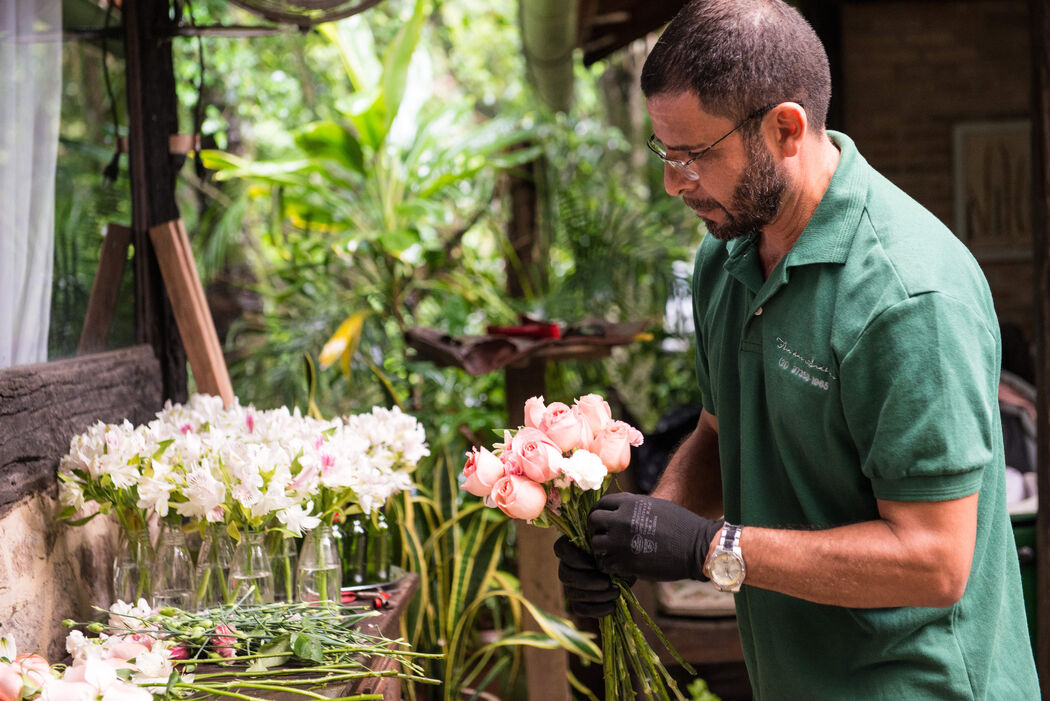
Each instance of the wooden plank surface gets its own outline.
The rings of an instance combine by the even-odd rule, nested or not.
[[[132,230],[128,227],[114,223],[108,223],[102,243],[98,268],[93,282],[78,348],[78,354],[94,353],[105,350],[122,281],[129,248],[132,238]]]
[[[197,270],[183,222],[178,219],[151,227],[149,232],[172,307],[185,351],[199,392],[221,397],[227,407],[232,404],[235,398],[216,330]]]
[[[150,346],[142,345],[118,350],[41,364],[18,366],[0,370],[0,516],[23,497],[50,489],[55,483],[59,458],[68,451],[70,439],[99,420],[111,423],[127,419],[135,424],[147,422],[163,405],[158,362]]]

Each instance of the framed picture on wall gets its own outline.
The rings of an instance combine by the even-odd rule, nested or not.
[[[1030,121],[1026,119],[961,123],[953,128],[953,149],[954,171],[953,177],[954,217],[956,233],[980,260],[1030,258],[1032,246],[1031,158]]]

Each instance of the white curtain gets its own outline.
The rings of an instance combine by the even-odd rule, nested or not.
[[[46,361],[53,264],[55,174],[59,126],[61,75],[61,0],[0,0],[0,367]]]

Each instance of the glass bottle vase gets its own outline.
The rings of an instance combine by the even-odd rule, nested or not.
[[[194,564],[190,554],[185,533],[178,526],[164,526],[159,535],[151,573],[152,595],[152,604],[154,608],[170,606],[191,612],[194,608],[196,581]]]
[[[127,531],[121,529],[118,534],[118,539],[113,568],[113,599],[135,604],[141,598],[150,601],[151,593],[150,579],[153,560],[153,552],[147,529],[138,529]]]
[[[263,532],[246,531],[241,533],[241,538],[234,550],[233,561],[230,572],[229,585],[233,602],[249,604],[274,603],[273,573],[265,541],[265,536]]]
[[[198,608],[208,608],[231,602],[232,594],[228,584],[234,549],[233,543],[222,524],[209,524],[202,540],[196,564],[197,578],[196,601]]]
[[[297,590],[299,600],[305,602],[326,601],[335,604],[340,604],[340,592],[342,581],[342,571],[337,539],[332,526],[320,525],[305,535],[299,559],[297,578]]]
[[[343,521],[340,542],[342,558],[342,581],[349,586],[355,586],[363,584],[365,580],[366,568],[367,531],[364,525],[364,519],[362,515],[348,517]]]
[[[390,580],[390,533],[384,512],[380,510],[369,524],[368,529],[367,562],[366,581],[370,583],[383,583]]]
[[[298,552],[299,548],[296,539],[287,537],[281,532],[275,531],[268,534],[267,539],[267,545],[274,577],[274,600],[278,602],[287,601],[294,601],[296,597],[296,575],[298,567]]]

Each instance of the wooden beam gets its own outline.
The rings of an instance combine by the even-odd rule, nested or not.
[[[1050,0],[1030,0],[1030,20],[1033,62],[1032,117],[1033,244],[1035,291],[1034,301],[1037,357],[1036,366],[1037,402],[1039,420],[1037,426],[1037,457],[1038,509],[1036,530],[1037,606],[1037,641],[1036,659],[1043,698],[1050,698],[1050,176],[1047,171],[1050,166]]]
[[[184,401],[187,395],[186,356],[179,339],[172,309],[164,289],[157,261],[148,234],[149,227],[180,218],[175,199],[176,170],[169,152],[169,136],[178,133],[177,102],[170,40],[177,26],[169,13],[169,3],[146,0],[128,0],[121,5],[125,40],[129,157],[132,209],[132,236],[135,249],[136,335],[138,341],[152,346],[159,360],[164,396],[175,401]]]
[[[92,286],[77,354],[95,353],[105,349],[120,288],[132,235],[131,229],[120,224],[110,223],[106,227],[106,231],[102,243],[98,268]]]
[[[115,423],[127,419],[137,424],[147,422],[163,406],[158,362],[149,346],[141,345],[109,352],[40,364],[17,366],[0,370],[0,517],[23,498],[52,488],[56,481],[56,470],[61,456],[68,452],[70,439],[97,421]]]
[[[181,219],[151,227],[149,231],[182,340],[199,392],[221,397],[226,406],[232,406],[235,398],[213,320],[197,270],[184,225]]]

